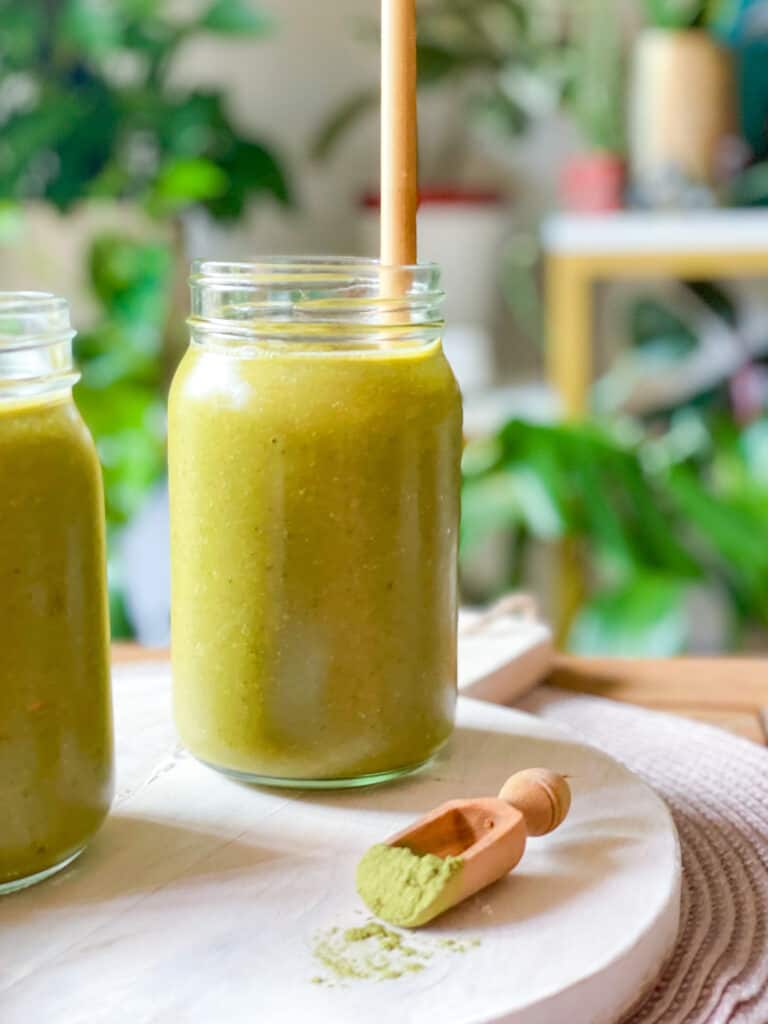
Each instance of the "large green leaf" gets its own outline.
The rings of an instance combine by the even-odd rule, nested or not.
[[[97,297],[112,313],[119,313],[122,301],[137,292],[149,292],[159,299],[163,297],[171,269],[171,254],[166,244],[143,239],[138,240],[119,233],[105,233],[94,240],[89,255],[89,271],[91,283]],[[148,311],[142,310],[140,315],[146,315]]]
[[[82,113],[76,97],[53,90],[44,92],[34,109],[17,112],[0,129],[0,194],[5,198],[27,198],[44,194],[50,182],[57,172],[57,166],[52,157],[69,132],[71,124],[80,122]]]
[[[514,483],[510,475],[506,473],[500,473],[466,483],[462,493],[461,538],[462,553],[466,554],[501,530],[512,531],[520,523],[520,513],[515,492]]]
[[[79,56],[90,58],[101,58],[121,45],[123,37],[123,25],[119,4],[102,0],[65,0],[59,24],[59,45],[70,49]]]
[[[654,478],[647,474],[637,452],[618,451],[604,460],[603,469],[609,482],[609,487],[632,540],[634,565],[683,577],[695,578],[701,575],[700,568],[680,539],[680,529],[663,489]]]
[[[563,536],[564,526],[558,507],[537,473],[529,467],[522,466],[514,470],[506,469],[466,483],[462,495],[462,521],[461,544],[465,553],[497,531],[508,530],[523,526],[527,533],[544,540],[552,540]]]
[[[671,470],[667,482],[670,496],[685,517],[701,560],[712,572],[717,571],[731,588],[734,599],[745,614],[768,623],[768,519],[763,508],[750,507],[747,503],[725,499],[709,492],[689,467],[682,466]]]
[[[59,208],[65,211],[83,197],[83,183],[91,181],[101,173],[109,161],[116,142],[118,126],[118,115],[114,95],[100,83],[93,83],[89,88],[80,90],[77,96],[77,113],[72,118],[56,146],[57,169],[48,184],[44,195]]]
[[[624,656],[668,656],[677,654],[685,650],[689,627],[685,602],[690,584],[684,580],[647,574],[633,577],[619,586],[601,591],[585,604],[574,621],[568,640],[568,648],[576,653]]]
[[[112,640],[131,640],[135,635],[135,631],[130,619],[126,605],[125,594],[115,559],[110,559],[108,567],[109,597],[109,615]]]
[[[609,439],[593,428],[545,426],[513,421],[504,428],[501,434],[505,449],[504,462],[509,472],[518,472],[522,469],[537,476],[543,491],[547,493],[557,510],[562,531],[573,534],[586,533],[604,557],[625,571],[634,561],[631,538],[627,533],[612,492],[614,483],[610,475],[606,475],[604,467],[614,453],[614,446]],[[531,532],[537,532],[534,524]]]
[[[169,214],[198,203],[203,203],[222,196],[226,193],[230,183],[227,173],[212,160],[199,157],[181,157],[166,163],[159,172],[149,198],[150,209],[156,213]]]
[[[569,527],[573,527],[574,502],[568,480],[568,459],[563,459],[564,447],[570,444],[570,434],[520,420],[512,420],[502,428],[499,437],[502,449],[501,460],[506,467],[515,468],[523,465],[539,475],[543,485],[558,507],[560,515]]]
[[[138,510],[148,490],[164,472],[164,411],[162,399],[156,390],[131,383],[113,383],[109,390],[88,387],[84,381],[76,390],[76,400],[84,418],[94,436],[103,470],[108,520],[113,525],[124,524]]]
[[[217,161],[219,166],[227,175],[228,187],[223,193],[206,201],[205,206],[216,218],[233,219],[242,215],[249,200],[256,195],[270,195],[286,206],[292,202],[292,196],[288,181],[279,162],[271,151],[259,143],[248,141],[238,141]]]
[[[274,26],[273,18],[265,11],[256,8],[245,0],[215,0],[204,13],[200,21],[201,27],[219,33],[238,35],[262,35],[270,31]]]
[[[172,22],[163,18],[155,5],[151,10],[144,14],[135,16],[125,25],[122,43],[127,50],[132,51],[141,62],[145,69],[144,79],[147,85],[159,92],[167,89],[167,76],[171,59],[180,44],[196,34],[194,24]]]
[[[418,72],[419,80],[422,84],[434,86],[471,63],[466,55],[459,51],[452,50],[437,43],[423,41],[419,43],[418,56]]]
[[[41,43],[44,38],[48,12],[42,3],[20,2],[16,0],[0,0],[0,23],[2,27],[0,34],[0,65],[5,73],[9,70],[19,70],[29,73],[40,54]]]
[[[103,235],[93,243],[90,256],[90,275],[94,292],[108,311],[98,323],[76,337],[76,355],[83,372],[83,385],[94,392],[127,382],[159,389],[162,369],[163,334],[168,308],[168,287],[171,278],[172,258],[169,247],[163,242],[139,242],[121,235]],[[104,407],[109,410],[109,396],[104,395]]]
[[[217,152],[223,146],[231,145],[234,134],[225,114],[222,95],[215,93],[197,90],[185,96],[176,98],[172,102],[144,94],[141,99],[145,122],[157,136],[163,154],[169,157],[203,157]]]
[[[286,178],[275,156],[261,143],[242,135],[225,111],[222,92],[183,89],[171,81],[172,56],[180,43],[205,30],[251,36],[265,32],[272,19],[244,0],[216,0],[197,18],[182,20],[158,0],[67,0],[51,5],[42,0],[21,4],[13,0],[0,0],[0,65],[4,72],[19,68],[36,103],[0,108],[0,195],[4,198],[45,198],[64,210],[86,196],[144,199],[156,217],[170,218],[190,204],[207,203],[213,216],[237,217],[251,198],[272,195],[282,202],[289,202]],[[184,159],[206,161],[209,166],[183,164]]]
[[[704,19],[708,5],[708,0],[645,0],[646,11],[649,21],[656,27],[672,29],[681,29],[693,27],[698,24]]]

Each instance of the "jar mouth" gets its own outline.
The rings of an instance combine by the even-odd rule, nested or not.
[[[23,291],[0,291],[0,401],[59,391],[71,387],[78,378],[72,363],[72,340],[75,334],[71,326],[67,300],[46,292]]]
[[[379,273],[383,270],[407,270],[423,275],[433,273],[439,275],[439,264],[427,260],[416,264],[387,266],[377,259],[368,257],[349,255],[306,255],[264,254],[251,261],[226,261],[195,259],[191,264],[192,275],[199,274],[212,275],[217,274],[250,276],[256,274],[279,275],[287,271],[304,271],[310,275],[325,273],[338,273],[346,275],[356,271],[364,274]]]
[[[331,331],[337,338],[349,335],[361,337],[384,330],[391,335],[412,333],[413,327],[442,326],[440,272],[435,263],[388,267],[375,260],[358,257],[281,256],[260,258],[252,262],[195,261],[191,268],[191,328],[196,331],[234,337],[259,335],[267,337],[318,340]]]
[[[0,291],[0,351],[9,352],[70,342],[75,333],[71,327],[68,302],[50,293],[30,291]]]

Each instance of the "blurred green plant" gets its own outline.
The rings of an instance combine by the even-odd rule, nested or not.
[[[464,86],[467,117],[495,133],[510,137],[520,135],[542,111],[556,108],[572,80],[575,57],[568,33],[568,21],[565,0],[542,0],[534,4],[524,0],[431,0],[420,5],[417,14],[418,73],[420,88],[433,89],[460,84]],[[329,155],[349,128],[378,102],[378,86],[365,86],[344,101],[322,125],[313,144],[314,157],[321,159]],[[376,38],[375,27],[364,21],[361,26],[365,37]]]
[[[572,627],[568,644],[573,650],[594,653],[662,655],[684,651],[690,635],[690,599],[702,582],[730,596],[732,639],[748,625],[768,626],[768,467],[763,446],[768,440],[768,417],[763,416],[740,430],[726,414],[690,408],[675,413],[662,433],[627,430],[625,424],[538,425],[516,420],[507,424],[493,440],[468,446],[465,459],[461,552],[464,563],[494,536],[510,538],[516,555],[508,585],[517,585],[530,541],[578,540],[590,562],[591,590]]]
[[[684,29],[698,27],[703,23],[706,13],[707,3],[702,0],[645,0],[645,6],[647,21],[654,27],[669,29]]]
[[[645,0],[646,19],[653,27],[675,30],[709,27],[718,22],[734,5],[734,0]]]
[[[287,205],[292,199],[280,161],[264,143],[243,134],[230,119],[224,95],[219,90],[182,87],[173,78],[174,61],[184,45],[204,34],[255,40],[272,30],[271,17],[245,0],[211,0],[191,14],[167,0],[0,0],[0,236],[14,243],[19,211],[27,200],[43,200],[65,213],[84,200],[132,201],[158,223],[156,240],[110,235],[93,240],[87,276],[99,307],[98,321],[77,340],[77,356],[84,375],[76,398],[97,442],[104,469],[113,584],[120,579],[113,542],[164,470],[164,356],[175,267],[183,257],[171,241],[182,236],[178,225],[188,211],[203,208],[216,219],[237,219],[253,198],[269,197]],[[113,632],[122,636],[130,630],[116,589],[113,594]]]
[[[569,88],[565,95],[566,106],[571,113],[583,139],[593,149],[618,155],[625,151],[626,61],[621,19],[617,11],[616,0],[582,0],[580,14],[573,27],[573,70]]]
[[[90,254],[88,279],[101,310],[95,326],[75,337],[75,355],[83,375],[76,392],[78,405],[94,436],[103,470],[110,560],[110,596],[113,635],[128,636],[132,630],[125,610],[114,542],[142,504],[148,491],[165,471],[165,408],[163,382],[163,330],[168,312],[169,289],[173,271],[172,250],[161,242],[131,240],[121,235],[105,235],[94,241]]]
[[[619,154],[624,148],[625,59],[621,19],[614,0],[584,0],[576,13],[568,0],[432,0],[419,6],[417,13],[418,70],[420,87],[426,90],[461,87],[467,121],[477,125],[480,130],[506,139],[522,135],[535,120],[562,107],[572,115],[588,146]],[[318,160],[327,157],[350,128],[378,102],[378,87],[368,86],[357,91],[332,112],[314,139],[313,154]],[[372,26],[363,22],[365,35],[376,38]]]
[[[612,370],[601,379],[603,418],[585,423],[542,425],[512,420],[494,438],[472,442],[465,451],[461,555],[464,575],[472,586],[473,568],[484,549],[506,554],[508,572],[493,582],[499,590],[524,584],[533,543],[574,542],[587,566],[588,594],[568,637],[571,648],[580,652],[666,655],[684,652],[696,635],[694,620],[703,606],[713,610],[727,636],[713,638],[736,646],[751,631],[768,629],[768,340],[757,317],[746,318],[738,292],[707,282],[688,282],[672,293],[640,293],[627,307],[627,332],[637,394],[643,399],[632,418],[625,411],[628,391],[611,385]],[[702,345],[717,345],[721,357],[715,377],[699,356]],[[654,397],[643,382],[662,373],[675,384]],[[496,596],[487,592],[467,595],[478,600]]]
[[[172,64],[181,47],[204,32],[233,37],[260,37],[271,28],[270,20],[243,0],[215,0],[194,19],[174,18],[169,0],[25,0],[0,0],[0,195],[4,200],[45,199],[63,211],[84,198],[130,198],[145,204],[153,215],[167,218],[193,205],[206,207],[213,216],[236,217],[242,213],[249,198],[260,193],[288,202],[288,186],[278,160],[264,144],[243,136],[232,123],[220,91],[179,88],[171,79]]]
[[[134,241],[120,235],[104,235],[95,241],[90,254],[89,279],[102,313],[94,327],[75,337],[75,355],[83,374],[76,396],[81,411],[95,435],[103,468],[108,522],[113,529],[125,525],[136,512],[148,487],[158,479],[164,469],[165,421],[162,381],[163,326],[168,305],[168,287],[172,272],[171,252],[163,243]]]

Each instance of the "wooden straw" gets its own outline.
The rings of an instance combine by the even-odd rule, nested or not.
[[[418,201],[418,146],[416,90],[416,13],[415,0],[382,0],[381,139],[381,263],[384,268],[415,264],[417,260],[416,216]],[[394,274],[383,281],[388,294],[402,294],[409,285],[402,274]]]

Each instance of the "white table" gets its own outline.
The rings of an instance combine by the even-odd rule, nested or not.
[[[257,790],[234,783],[201,766],[177,747],[170,720],[168,666],[126,666],[116,671],[119,789],[112,815],[91,848],[71,868],[53,880],[0,901],[0,1020],[5,1024],[295,1024],[347,1024],[436,1021],[446,1024],[513,1021],[517,1024],[607,1024],[650,984],[675,939],[679,906],[679,858],[676,836],[666,809],[654,793],[611,759],[542,721],[493,705],[462,698],[457,731],[448,751],[423,775],[387,788],[331,794]],[[366,847],[445,799],[494,792],[509,773],[535,763],[571,773],[575,800],[568,820],[553,836],[533,841],[518,871],[417,934],[414,941],[431,943],[435,953],[426,970],[397,980],[317,986],[310,979],[322,972],[311,956],[315,930],[358,924],[367,918],[353,886],[354,864]],[[480,945],[459,956],[435,945],[442,936],[481,938]]]

